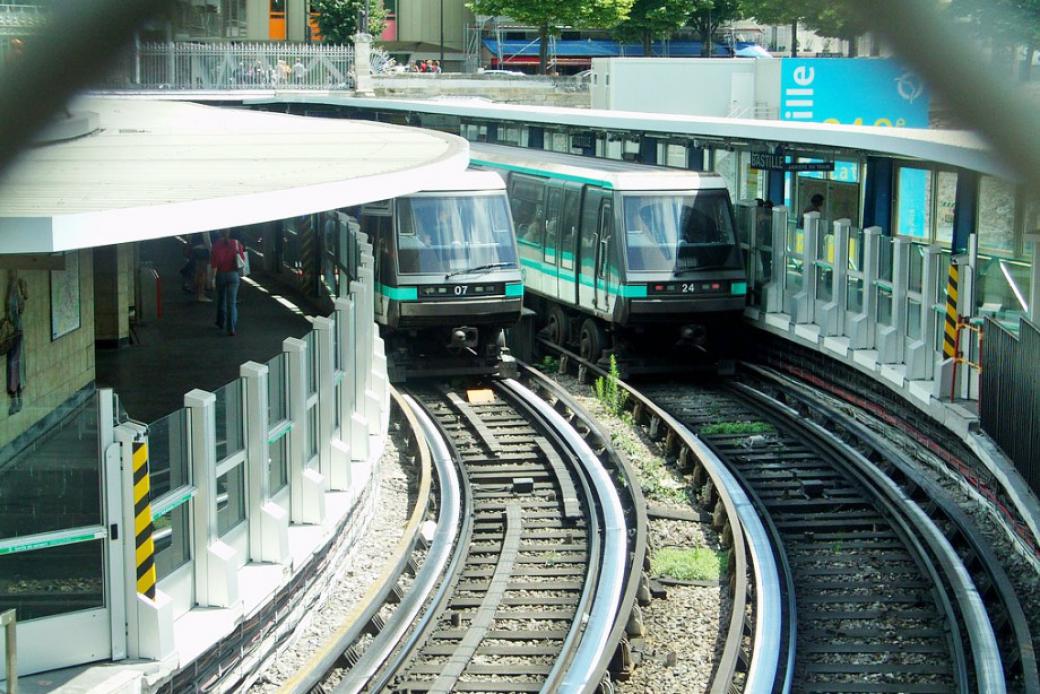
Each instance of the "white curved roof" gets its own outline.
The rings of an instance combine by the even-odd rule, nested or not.
[[[431,131],[351,120],[319,119],[179,103],[93,97],[76,101],[70,110],[98,112],[100,130],[78,139],[28,149],[0,178],[0,253],[46,252],[84,248],[269,221],[389,198],[418,191],[428,182],[463,171],[468,163],[468,144],[461,138]]]
[[[447,174],[427,183],[421,188],[421,192],[484,191],[489,191],[493,190],[504,191],[505,187],[503,179],[495,173],[486,171],[466,170],[456,173]]]
[[[470,159],[471,164],[491,166],[519,172],[552,177],[584,183],[591,183],[618,191],[665,191],[707,189],[726,189],[726,183],[722,176],[709,172],[704,173],[597,158],[592,158],[525,148],[472,143]]]
[[[294,103],[327,104],[388,111],[409,111],[560,126],[637,131],[653,134],[667,134],[763,143],[786,143],[861,151],[936,162],[1013,180],[1015,176],[978,135],[965,131],[833,125],[829,124],[692,116],[652,113],[494,103],[471,103],[311,94],[285,94],[269,99],[254,99],[247,103]]]

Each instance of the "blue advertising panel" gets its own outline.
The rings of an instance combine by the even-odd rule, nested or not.
[[[921,78],[894,60],[874,58],[849,59],[839,58],[784,58],[781,62],[781,84],[780,119],[789,121],[824,122],[847,125],[869,125],[895,127],[928,127],[930,94]]]

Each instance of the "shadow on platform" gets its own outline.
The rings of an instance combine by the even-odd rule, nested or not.
[[[160,239],[142,243],[140,260],[152,262],[160,275],[162,313],[161,318],[136,326],[133,343],[120,349],[100,349],[96,351],[96,380],[98,387],[113,387],[128,415],[136,420],[150,423],[182,407],[184,394],[195,388],[213,391],[239,377],[239,366],[246,361],[266,362],[281,351],[283,338],[304,336],[311,328],[306,315],[314,316],[314,309],[299,296],[259,272],[243,280],[238,296],[239,317],[237,335],[229,336],[215,325],[216,303],[197,303],[195,297],[183,290],[179,270],[184,262],[181,242],[176,239]]]

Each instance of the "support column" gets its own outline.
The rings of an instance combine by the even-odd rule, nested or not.
[[[350,290],[354,301],[353,320],[353,341],[350,345],[352,361],[353,367],[353,375],[354,395],[350,415],[350,447],[352,461],[366,462],[369,454],[367,414],[365,410],[366,398],[366,383],[365,372],[367,368],[367,357],[365,353],[370,350],[365,346],[371,344],[369,333],[365,326],[364,313],[365,288],[361,281],[351,281]]]
[[[124,571],[127,630],[127,656],[133,658],[142,658],[162,661],[175,655],[173,631],[173,604],[171,598],[155,587],[154,548],[151,537],[152,525],[149,488],[150,482],[148,467],[148,430],[142,425],[128,422],[120,425],[114,431],[115,441],[120,445],[122,461],[123,526],[127,531],[127,537],[138,539],[124,543]],[[139,550],[137,546],[142,536],[147,538]],[[142,504],[135,504],[135,495],[140,497]]]
[[[796,324],[813,323],[815,316],[815,288],[817,239],[820,223],[820,212],[809,212],[804,215],[804,221],[802,257],[802,286],[800,291],[792,298],[789,313]]]
[[[335,343],[334,336],[335,323],[330,318],[318,316],[314,319],[313,326],[315,333],[315,344],[317,352],[318,408],[318,439],[319,471],[325,481],[323,487],[326,491],[331,488],[332,467],[331,460],[331,449],[327,442],[331,442],[334,437],[336,403],[335,358],[333,351]]]
[[[373,37],[366,33],[358,33],[353,36],[354,46],[354,71],[355,83],[354,88],[355,94],[369,96],[374,95],[370,61]]]
[[[850,349],[871,349],[875,346],[877,301],[876,282],[878,275],[878,264],[877,259],[881,233],[881,229],[875,226],[864,229],[863,240],[864,245],[862,277],[863,297],[863,312],[848,316],[846,332],[849,338]]]
[[[921,302],[919,307],[921,331],[920,337],[914,340],[908,345],[906,358],[907,376],[908,380],[931,380],[934,376],[934,371],[937,364],[937,357],[941,357],[941,353],[937,355],[934,342],[937,316],[934,307],[940,300],[936,278],[937,266],[940,250],[936,245],[925,248],[922,271]]]
[[[184,404],[189,414],[191,442],[192,479],[197,491],[192,504],[192,518],[196,601],[199,606],[230,607],[239,604],[239,588],[234,549],[219,539],[217,519],[216,435],[215,428],[215,394],[195,388],[184,396]]]
[[[135,304],[133,275],[135,270],[132,266],[132,247],[126,244],[120,244],[93,248],[95,345],[102,348],[117,348],[129,345],[129,306]],[[139,320],[146,316],[143,306],[136,306]],[[147,315],[154,319],[156,311],[154,304]]]
[[[892,240],[893,265],[892,270],[892,323],[886,326],[879,326],[877,338],[878,363],[883,364],[903,363],[905,346],[906,300],[908,280],[910,240],[895,236]]]
[[[247,512],[249,532],[249,559],[258,562],[284,563],[289,559],[288,542],[289,516],[281,507],[269,500],[269,446],[267,438],[269,425],[268,400],[268,366],[254,362],[246,362],[240,366],[240,375],[243,379],[246,448]]]
[[[771,237],[771,259],[770,280],[762,288],[762,306],[766,313],[782,313],[784,309],[784,287],[786,280],[788,209],[783,206],[775,206],[772,211],[770,231]]]
[[[352,433],[355,428],[354,419],[354,406],[356,373],[354,359],[355,344],[354,333],[353,301],[349,296],[335,299],[335,307],[337,314],[338,346],[342,377],[339,383],[338,405],[340,414],[340,423],[339,436],[333,439],[330,449],[331,461],[331,470],[329,478],[330,488],[334,490],[348,490],[351,486],[351,456]]]
[[[310,357],[305,341],[295,338],[286,338],[283,342],[283,349],[288,367],[287,372],[288,414],[293,429],[289,432],[288,451],[290,499],[290,521],[297,524],[320,524],[324,519],[324,480],[319,473],[306,467],[307,447],[310,423],[307,414],[307,361]]]
[[[851,219],[841,219],[833,222],[835,250],[832,266],[831,281],[831,300],[820,307],[818,321],[822,336],[827,337],[842,335],[844,331],[846,306],[848,269],[849,239],[850,235]]]

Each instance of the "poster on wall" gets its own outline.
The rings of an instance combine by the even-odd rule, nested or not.
[[[781,62],[780,118],[787,121],[820,122],[847,125],[862,125],[886,127],[929,127],[930,94],[921,77],[903,66],[897,60],[876,58],[784,58]]]
[[[79,328],[80,324],[80,290],[79,253],[75,251],[64,254],[65,270],[50,272],[51,334],[51,339],[55,340]]]

